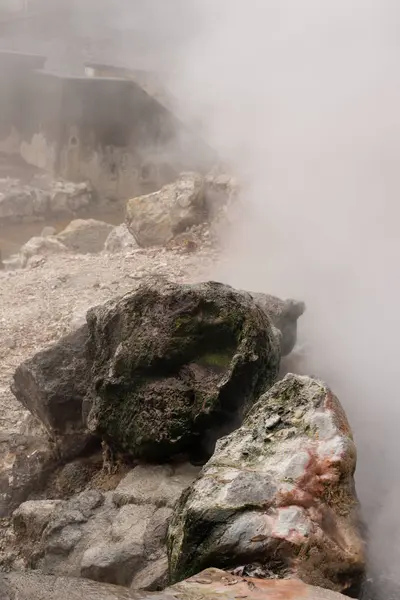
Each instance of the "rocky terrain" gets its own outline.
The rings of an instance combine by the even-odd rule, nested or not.
[[[326,600],[360,596],[365,582],[366,564],[365,543],[354,479],[356,452],[351,429],[339,400],[324,382],[304,375],[286,374],[296,345],[297,322],[306,308],[301,301],[271,297],[267,290],[243,291],[209,280],[216,262],[224,260],[217,240],[220,228],[229,224],[230,207],[237,197],[237,185],[228,177],[186,174],[157,193],[128,201],[125,224],[116,227],[91,219],[75,219],[61,232],[46,229],[4,262],[0,275],[0,518],[0,598],[26,600],[77,598],[144,598],[152,591],[165,598],[253,598]]]

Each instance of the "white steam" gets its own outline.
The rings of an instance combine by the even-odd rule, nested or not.
[[[302,339],[310,346],[309,371],[325,378],[342,400],[355,431],[359,452],[357,483],[371,535],[371,559],[379,572],[400,583],[400,512],[397,506],[400,495],[399,449],[400,383],[398,344],[400,336],[400,233],[400,5],[389,0],[225,0],[210,2],[199,2],[210,19],[181,58],[173,84],[189,113],[201,117],[209,139],[246,182],[244,213],[228,243],[227,262],[213,275],[236,286],[305,300],[309,309],[303,323]]]

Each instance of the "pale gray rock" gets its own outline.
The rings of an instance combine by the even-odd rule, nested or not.
[[[196,173],[183,173],[177,181],[167,185],[157,192],[147,195],[134,198],[128,201],[126,209],[126,222],[129,230],[141,247],[162,246],[171,241],[175,236],[190,227],[206,221],[206,214],[204,194],[204,179]]]
[[[207,564],[222,564],[226,567],[260,565],[268,577],[296,577],[306,582],[339,591],[360,590],[365,574],[365,553],[360,524],[359,509],[353,478],[356,464],[356,449],[346,416],[338,400],[324,383],[307,377],[288,375],[260,398],[250,411],[241,427],[226,437],[219,440],[214,454],[194,484],[181,496],[169,528],[169,548],[170,572],[174,581],[185,575],[199,571]]]
[[[112,229],[107,238],[104,247],[105,252],[112,253],[120,253],[133,250],[138,248],[138,244],[125,223],[117,226]]]

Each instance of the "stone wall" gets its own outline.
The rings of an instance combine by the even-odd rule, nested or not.
[[[70,77],[40,70],[45,61],[44,57],[0,52],[0,151],[20,155],[29,164],[71,181],[89,180],[99,195],[111,200],[124,199],[138,194],[152,191],[175,178],[182,170],[209,170],[215,161],[214,153],[204,142],[186,128],[168,109],[133,80],[121,77],[95,76]]]

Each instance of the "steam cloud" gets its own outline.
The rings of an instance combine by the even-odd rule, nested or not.
[[[213,275],[238,287],[304,299],[308,307],[300,338],[308,344],[308,371],[326,379],[343,402],[355,432],[359,455],[357,485],[370,535],[370,553],[373,569],[394,586],[400,584],[400,520],[399,415],[400,411],[398,358],[400,283],[399,273],[400,159],[400,7],[390,0],[250,0],[223,0],[197,3],[209,17],[181,60],[174,86],[185,107],[194,115],[201,115],[208,138],[246,183],[243,199],[247,205],[227,244],[226,262]],[[389,598],[381,582],[382,597]]]

